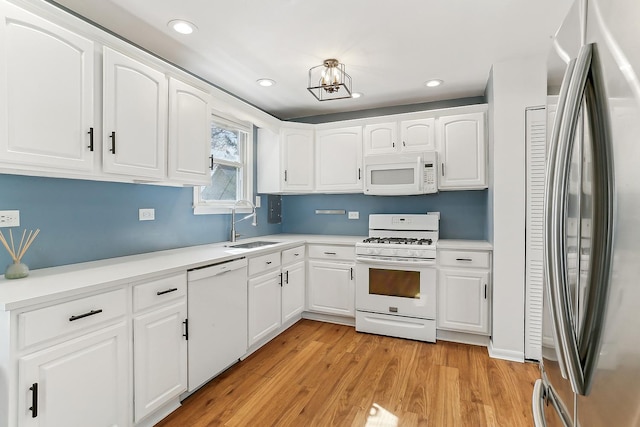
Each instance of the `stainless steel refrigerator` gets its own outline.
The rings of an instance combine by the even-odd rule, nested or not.
[[[640,0],[577,0],[555,38],[554,59],[566,62],[566,69],[560,90],[548,151],[545,203],[545,289],[541,378],[536,382],[532,399],[535,426],[640,426],[640,22]]]

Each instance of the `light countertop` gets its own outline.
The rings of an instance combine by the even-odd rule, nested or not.
[[[308,243],[352,245],[362,240],[362,236],[337,236],[278,234],[240,240],[236,243],[256,241],[274,241],[278,244],[249,249],[236,249],[227,247],[231,242],[223,242],[147,253],[55,267],[32,270],[27,278],[8,280],[0,275],[0,310],[9,311],[45,302],[49,302],[84,293],[99,291],[104,289],[200,267],[246,257],[251,257],[275,250],[282,250]]]

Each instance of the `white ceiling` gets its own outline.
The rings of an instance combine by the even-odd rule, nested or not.
[[[55,0],[60,4],[213,83],[217,86],[282,119],[478,96],[483,96],[492,63],[535,55],[546,55],[551,48],[551,40],[573,0],[329,0],[320,1],[299,0]],[[307,90],[308,69],[328,58],[340,59],[353,79],[353,90],[365,94],[362,98],[318,102]],[[184,19],[196,24],[199,31],[187,36],[174,33],[166,26],[171,19]],[[423,83],[432,78],[442,79],[446,83],[435,89],[426,88]],[[258,78],[270,78],[277,82],[274,87],[264,88],[256,84]]]

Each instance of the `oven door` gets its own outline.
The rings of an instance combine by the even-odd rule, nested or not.
[[[423,261],[382,259],[358,257],[356,264],[356,310],[425,319],[435,319],[436,313],[436,269],[434,260]]]

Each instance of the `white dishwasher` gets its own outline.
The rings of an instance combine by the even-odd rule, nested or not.
[[[247,328],[247,260],[243,258],[188,271],[188,392],[193,392],[216,375],[239,360],[246,352],[248,347]]]

